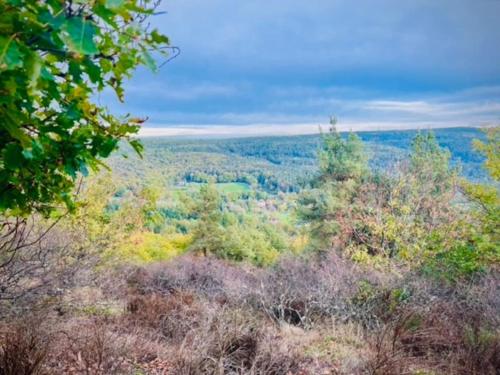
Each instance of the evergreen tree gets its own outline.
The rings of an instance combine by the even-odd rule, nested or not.
[[[321,182],[339,182],[352,179],[358,180],[367,173],[368,168],[367,159],[363,144],[361,140],[356,134],[352,133],[348,135],[347,139],[343,139],[341,135],[336,128],[336,119],[332,118],[330,121],[331,126],[328,133],[322,135],[322,142],[318,157],[320,174],[319,178]]]
[[[363,143],[357,135],[350,133],[347,138],[343,138],[336,128],[336,118],[330,120],[331,127],[328,133],[322,135],[322,143],[318,154],[319,164],[319,174],[315,181],[315,188],[302,194],[299,201],[299,217],[305,222],[309,223],[313,240],[311,245],[315,248],[324,250],[333,246],[332,238],[340,233],[339,222],[356,195],[356,189],[359,184],[368,173],[368,160],[364,150]]]
[[[199,199],[194,210],[197,220],[192,232],[193,236],[193,242],[191,246],[192,251],[203,253],[205,256],[211,253],[216,254],[223,246],[223,228],[221,224],[222,218],[221,201],[221,197],[214,182],[210,182],[200,187]]]

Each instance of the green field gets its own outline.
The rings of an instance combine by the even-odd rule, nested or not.
[[[251,192],[252,190],[250,185],[245,183],[235,182],[230,182],[226,183],[216,183],[217,190],[224,195],[240,195]],[[176,191],[193,192],[197,192],[204,183],[200,183],[193,182],[191,183],[187,183],[183,185],[177,186],[175,188]]]

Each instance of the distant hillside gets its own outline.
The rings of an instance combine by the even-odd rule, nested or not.
[[[202,182],[212,175],[219,182],[231,182],[256,184],[268,192],[279,191],[298,191],[315,172],[317,164],[316,157],[321,135],[313,135],[258,137],[225,139],[178,139],[165,137],[155,138],[146,138],[142,140],[145,146],[145,163],[135,163],[136,157],[127,149],[126,154],[130,156],[127,160],[116,156],[112,162],[114,168],[121,174],[128,177],[133,177],[156,173],[176,184],[187,182]],[[463,175],[472,180],[484,180],[486,175],[481,165],[483,159],[472,147],[472,140],[485,138],[482,131],[474,128],[435,129],[434,131],[440,144],[450,150],[453,164],[460,166]],[[362,132],[357,133],[366,144],[372,168],[384,169],[405,158],[417,130]]]

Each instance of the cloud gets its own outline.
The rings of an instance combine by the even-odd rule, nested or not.
[[[171,86],[167,82],[163,83],[151,83],[146,85],[137,83],[127,86],[127,94],[137,97],[148,98],[153,98],[158,101],[165,100],[188,101],[206,98],[228,97],[237,94],[238,90],[237,86],[205,82],[205,83],[184,84]]]
[[[385,0],[318,0],[311,2],[296,0],[255,0],[248,2],[236,2],[229,0],[170,0],[162,5],[169,14],[157,24],[182,48],[182,54],[176,63],[226,70],[261,71],[280,68],[285,71],[299,71],[304,68],[317,69],[322,75],[326,72],[348,72],[377,69],[381,71],[442,75],[459,79],[461,74],[498,78],[500,51],[496,46],[500,36],[500,31],[497,25],[500,12],[500,2],[484,0],[427,0],[415,1]]]
[[[425,124],[416,126],[432,127],[451,126],[475,126],[500,122],[500,87],[478,87],[442,93],[411,93],[395,95],[378,91],[364,90],[342,87],[292,86],[258,86],[254,84],[240,85],[221,85],[205,83],[199,85],[174,87],[150,86],[146,85],[129,90],[125,105],[114,104],[113,109],[115,113],[132,113],[138,116],[149,117],[149,127],[176,127],[187,124],[203,125],[300,124],[316,124],[324,122],[332,115],[338,116],[341,122],[357,124],[391,124]]]
[[[125,105],[120,104],[106,92],[100,99],[116,113],[131,113],[150,118],[150,123],[158,127],[179,126],[184,124],[238,126],[253,124],[318,124],[334,113],[344,122],[358,126],[404,126],[408,124],[425,124],[429,126],[448,126],[452,124],[469,126],[500,121],[500,50],[497,46],[500,35],[498,24],[500,1],[488,0],[426,0],[412,1],[390,0],[317,0],[308,2],[301,0],[257,0],[242,2],[227,0],[168,0],[161,4],[167,15],[154,17],[153,21],[182,51],[181,55],[163,68],[157,76],[142,70],[127,84]]]

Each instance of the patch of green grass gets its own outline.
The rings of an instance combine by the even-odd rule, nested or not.
[[[250,192],[252,191],[251,186],[245,183],[233,182],[228,183],[217,183],[216,187],[219,192],[224,195],[230,194],[234,195],[234,194],[238,195]],[[176,187],[176,191],[181,191],[185,192],[190,193],[198,192],[200,188],[203,184],[201,183],[188,183],[181,186]]]
[[[236,183],[230,182],[232,183],[217,183],[216,186],[219,192],[223,194],[241,194],[246,193],[251,191],[251,188],[248,184],[244,183]]]

